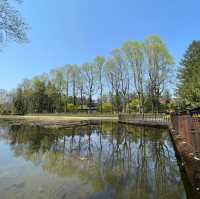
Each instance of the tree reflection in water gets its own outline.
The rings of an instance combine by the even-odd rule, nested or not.
[[[132,198],[136,199],[155,198],[185,198],[185,191],[181,179],[179,170],[172,145],[167,131],[158,129],[128,126],[126,125],[121,125],[114,123],[102,123],[97,126],[90,126],[67,130],[51,132],[52,130],[48,131],[40,128],[20,127],[13,127],[9,134],[8,138],[12,149],[16,156],[23,156],[23,158],[30,161],[34,164],[42,167],[44,171],[66,178],[75,176],[84,182],[91,184],[96,194],[103,193],[109,198]]]

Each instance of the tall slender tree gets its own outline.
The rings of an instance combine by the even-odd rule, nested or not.
[[[147,65],[148,79],[148,86],[152,107],[152,112],[156,113],[157,112],[159,111],[159,103],[160,97],[162,94],[170,78],[170,75],[172,71],[174,62],[172,57],[169,53],[164,43],[160,38],[159,36],[153,35],[152,36],[146,37],[144,43],[146,61]]]
[[[63,70],[62,68],[58,68],[56,69],[55,69],[50,72],[51,74],[51,79],[53,83],[58,91],[59,97],[59,104],[57,110],[60,112],[62,112],[63,108],[62,97],[63,90],[66,84],[64,77]]]
[[[124,42],[123,49],[124,51],[126,56],[127,62],[130,67],[131,68],[133,73],[134,87],[136,91],[139,100],[140,106],[139,105],[140,109],[139,110],[143,115],[144,111],[145,93],[146,81],[145,79],[146,71],[144,59],[144,50],[143,45],[141,42],[135,41],[129,41],[125,43]]]
[[[82,69],[83,73],[83,77],[85,81],[86,91],[87,96],[88,94],[89,102],[89,106],[91,112],[92,102],[93,102],[92,98],[95,91],[96,77],[96,71],[94,65],[91,63],[85,63],[84,65],[83,63]]]
[[[80,101],[81,109],[83,109],[84,101],[84,87],[85,89],[84,84],[83,71],[82,67],[79,67],[78,69],[77,84],[77,88],[80,93]]]
[[[122,113],[126,111],[126,106],[129,88],[130,79],[130,75],[129,68],[127,64],[125,59],[125,55],[122,49],[114,49],[111,53],[111,59],[113,60],[114,68],[114,77],[116,80],[117,88],[119,85],[119,88],[116,94],[118,95],[116,96],[119,104],[119,107],[117,107],[122,109]],[[121,111],[119,108],[117,112]],[[121,107],[120,106],[121,104]]]
[[[106,66],[107,79],[110,83],[111,87],[111,92],[112,102],[113,106],[115,103],[117,111],[119,114],[120,110],[120,99],[121,101],[120,96],[120,75],[118,70],[116,66],[116,64],[113,58],[111,58],[107,61]]]
[[[99,84],[100,96],[100,105],[101,109],[100,107],[101,113],[103,109],[102,104],[103,106],[103,85],[104,87],[103,82],[104,82],[103,79],[104,81],[103,77],[104,73],[103,75],[104,70],[105,58],[101,56],[97,56],[95,59],[95,64],[97,71],[98,80]]]
[[[73,99],[73,103],[75,107],[76,103],[76,87],[78,72],[78,66],[74,64],[73,65],[69,65],[68,69],[68,73],[71,81],[72,87]]]

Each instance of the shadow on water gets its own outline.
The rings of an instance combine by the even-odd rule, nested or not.
[[[192,198],[190,191],[186,191],[183,185],[183,179],[180,172],[174,150],[167,130],[160,129],[129,126],[115,123],[104,123],[94,126],[89,126],[65,130],[54,131],[35,127],[19,126],[13,127],[8,131],[4,137],[0,137],[1,140],[6,140],[14,157],[21,158],[27,162],[31,162],[36,168],[40,168],[47,175],[53,175],[55,179],[60,178],[64,180],[51,194],[52,198],[68,198],[70,193],[70,198],[95,198],[145,199],[149,198],[156,199],[177,199]],[[72,185],[77,183],[73,181],[74,178],[78,179],[77,187]],[[78,197],[76,192],[81,192]],[[6,128],[4,125],[0,131]],[[27,188],[23,185],[22,190]],[[36,182],[40,181],[39,176]]]

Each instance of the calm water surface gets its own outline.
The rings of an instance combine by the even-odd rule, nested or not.
[[[0,123],[0,199],[95,199],[170,199],[186,199],[186,194],[172,144],[167,130],[127,126],[113,123],[103,123],[97,126],[91,126],[68,130],[55,131],[21,126],[11,128],[7,123]]]

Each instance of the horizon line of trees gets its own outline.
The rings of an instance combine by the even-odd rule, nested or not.
[[[115,113],[137,111],[142,114],[145,112],[150,112],[155,113],[163,111],[162,100],[165,99],[164,104],[170,103],[171,96],[168,87],[172,78],[174,62],[172,57],[168,51],[164,42],[156,35],[152,35],[147,37],[142,41],[131,40],[126,42],[119,48],[113,50],[108,57],[98,56],[92,61],[80,65],[72,64],[68,64],[62,67],[55,68],[48,73],[45,73],[40,76],[33,77],[32,79],[25,79],[11,95],[10,106],[10,112],[19,114],[34,113],[43,113],[68,112],[87,109],[88,108],[90,112],[95,107],[101,112],[109,111]]]

